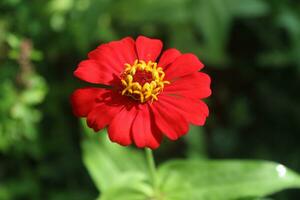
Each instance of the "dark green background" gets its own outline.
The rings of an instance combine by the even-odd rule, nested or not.
[[[165,142],[155,155],[160,162],[176,157],[231,158],[258,159],[277,161],[300,172],[300,150],[299,146],[300,112],[300,2],[295,0],[131,0],[0,0],[0,7],[0,199],[7,200],[29,199],[74,200],[94,199],[97,195],[97,191],[83,165],[81,158],[80,139],[83,135],[78,121],[72,114],[68,99],[73,90],[84,85],[73,77],[72,73],[79,61],[86,58],[87,53],[101,43],[119,39],[123,37],[143,35],[163,39],[165,48],[174,47],[182,51],[196,53],[206,66],[204,71],[211,75],[213,95],[207,100],[211,113],[204,128],[196,128],[186,137],[176,142]],[[300,191],[289,190],[270,197],[276,199],[300,199]]]

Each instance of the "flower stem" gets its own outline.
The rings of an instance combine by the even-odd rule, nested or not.
[[[157,173],[156,169],[155,162],[152,150],[148,148],[145,148],[146,157],[147,163],[149,170],[151,178],[152,185],[155,193],[156,191],[157,193],[158,186]]]

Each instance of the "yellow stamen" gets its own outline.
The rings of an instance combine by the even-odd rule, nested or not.
[[[158,95],[163,89],[165,84],[170,84],[170,81],[164,81],[165,74],[162,68],[158,66],[156,62],[148,61],[147,63],[142,60],[135,60],[133,65],[126,63],[125,65],[125,69],[121,77],[121,82],[124,87],[121,93],[122,95],[126,95],[131,97],[136,100],[139,100],[142,104],[150,99],[153,103],[153,100],[158,100]],[[134,80],[134,76],[135,76],[137,72],[149,73],[152,80],[148,80],[144,83],[140,83]]]

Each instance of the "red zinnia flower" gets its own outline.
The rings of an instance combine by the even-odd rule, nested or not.
[[[97,131],[108,126],[108,132],[110,140],[125,146],[135,143],[137,147],[148,147],[154,149],[160,145],[163,135],[172,140],[175,140],[188,132],[189,123],[196,125],[203,125],[209,113],[208,107],[201,99],[208,97],[211,93],[210,86],[210,78],[206,73],[199,72],[204,66],[195,55],[189,53],[181,54],[177,49],[169,49],[163,52],[158,60],[163,45],[161,41],[157,39],[151,39],[140,35],[135,41],[129,37],[120,40],[101,45],[88,54],[88,59],[81,62],[74,73],[76,77],[90,83],[107,85],[111,87],[103,88],[88,87],[76,90],[72,95],[71,99],[73,110],[76,116],[87,118],[87,125]]]

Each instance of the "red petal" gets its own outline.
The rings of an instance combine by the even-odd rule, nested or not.
[[[165,70],[166,78],[164,79],[168,80],[172,80],[172,79],[184,76],[198,71],[202,69],[204,66],[196,56],[192,54],[184,54],[180,56]]]
[[[124,146],[128,146],[132,143],[131,136],[131,129],[133,121],[136,117],[137,111],[135,107],[130,107],[132,108],[123,108],[113,119],[110,123],[108,128],[108,132],[110,140]]]
[[[124,66],[126,63],[133,64],[137,57],[135,49],[135,43],[133,39],[129,37],[127,37],[123,39],[118,41],[113,41],[109,43],[100,45],[97,49],[89,53],[88,56],[91,60],[92,59],[96,60],[99,65],[103,66],[107,69],[110,69],[115,75],[119,76],[122,71],[124,70]]]
[[[124,106],[110,106],[104,103],[101,103],[94,107],[87,117],[87,123],[89,127],[94,129],[95,133],[96,132],[106,127],[112,120],[123,107]]]
[[[127,103],[127,99],[115,92],[111,91],[107,91],[107,92],[102,94],[97,97],[97,104],[88,115],[87,118],[87,123],[89,127],[95,129],[93,130],[98,131],[106,127],[117,114]]]
[[[159,101],[164,101],[168,106],[170,110],[172,109],[171,113],[174,109],[178,111],[183,116],[187,119],[187,121],[195,125],[200,125],[200,126],[204,125],[206,118],[209,114],[209,111],[207,106],[203,101],[199,100],[191,99],[183,97],[178,96],[174,96],[160,95],[159,97]]]
[[[118,67],[121,69],[121,73],[124,69],[124,63],[133,64],[134,62],[137,58],[135,47],[135,42],[132,38],[128,37],[127,37],[119,41],[115,41],[108,43],[108,44],[115,53],[115,59],[117,59],[122,65]]]
[[[180,51],[177,50],[177,49],[171,48],[173,49],[169,49],[163,52],[158,64],[158,66],[163,68],[164,69],[170,64],[175,61],[175,59],[181,55]]]
[[[163,45],[161,41],[157,39],[151,39],[143,36],[139,36],[136,41],[136,46],[138,57],[140,60],[144,60],[145,62],[152,61],[156,61],[157,58],[161,52],[162,48]]]
[[[80,61],[78,68],[75,70],[74,75],[78,78],[82,80],[86,81],[90,83],[101,84],[107,84],[109,85],[113,79],[113,73],[108,69],[104,67],[99,65],[95,60],[85,60],[81,62]]]
[[[106,92],[105,89],[101,89],[97,88],[88,87],[86,88],[77,89],[71,96],[71,104],[73,112],[77,117],[86,117],[95,105],[97,96],[98,96],[103,93]]]
[[[132,133],[133,139],[137,147],[141,148],[146,147],[148,147],[152,149],[156,149],[160,144],[162,137],[162,136],[161,132],[153,129],[154,122],[151,118],[148,106],[146,103],[145,105],[141,106],[140,107],[137,114],[132,127]]]
[[[174,140],[178,139],[181,136],[187,133],[189,128],[186,120],[179,111],[176,110],[169,106],[169,104],[159,100],[151,105],[151,109],[153,113],[156,125],[169,139]]]
[[[188,98],[192,98],[196,99],[205,98],[211,95],[210,83],[211,83],[210,77],[206,74],[201,72],[197,72],[183,77],[181,77],[171,82],[171,84],[165,85],[165,87],[163,93],[170,95],[175,95],[184,96]]]

